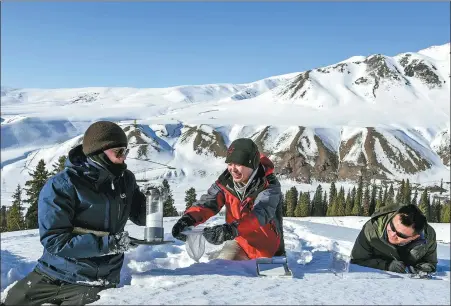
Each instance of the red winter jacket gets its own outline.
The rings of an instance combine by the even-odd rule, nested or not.
[[[208,193],[201,196],[200,200],[184,212],[189,214],[197,221],[195,225],[202,223],[218,213],[225,204],[226,208],[226,222],[231,223],[237,220],[238,224],[237,228],[239,235],[235,239],[244,250],[250,259],[262,257],[273,257],[276,253],[284,252],[283,248],[282,199],[281,185],[273,173],[274,169],[273,163],[264,155],[260,153],[260,163],[258,171],[248,188],[241,202],[235,191],[232,178],[228,170],[225,170],[214,184],[209,188]]]

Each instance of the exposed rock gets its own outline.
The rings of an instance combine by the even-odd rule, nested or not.
[[[414,59],[411,63],[406,66],[404,70],[405,74],[410,77],[416,77],[420,79],[431,88],[436,87],[441,87],[442,83],[438,75],[425,63],[421,60]]]
[[[203,128],[202,130],[203,125],[199,126],[187,127],[187,129],[180,137],[181,143],[185,142],[193,137],[194,137],[193,144],[193,150],[198,154],[205,154],[212,153],[216,157],[225,157],[227,149],[223,138],[221,134],[214,130],[209,127],[207,128],[211,129],[211,133],[207,133]]]
[[[73,100],[69,102],[72,104],[81,103],[91,103],[95,101],[99,95],[99,93],[87,93],[78,96],[72,99]]]
[[[298,75],[293,81],[289,83],[281,93],[282,96],[288,94],[290,95],[290,98],[293,98],[297,93],[301,91],[309,78],[309,77],[311,70],[309,70],[305,72]],[[304,90],[300,95],[301,99],[305,95],[307,90],[305,88]]]

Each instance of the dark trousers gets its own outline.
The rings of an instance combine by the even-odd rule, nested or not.
[[[83,305],[91,303],[99,299],[98,293],[103,290],[108,289],[107,287],[99,287],[73,284],[55,279],[36,269],[24,278],[16,283],[9,291],[5,300],[5,305],[40,305],[44,303],[47,303],[59,305]]]

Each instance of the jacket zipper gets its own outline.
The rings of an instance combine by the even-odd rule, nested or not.
[[[118,203],[118,215],[117,219],[119,222],[120,218],[120,211],[121,213],[120,203]]]
[[[117,206],[117,214],[116,221],[119,221],[120,219],[120,214],[121,210],[119,201],[117,201],[117,195],[114,184],[114,180],[112,180],[111,183],[111,187],[113,191],[114,197],[113,196],[113,201]],[[111,229],[114,231],[116,231],[116,229]],[[117,228],[117,223],[116,226]]]

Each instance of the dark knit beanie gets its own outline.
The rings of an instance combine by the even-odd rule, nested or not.
[[[257,146],[251,139],[245,138],[241,138],[234,140],[227,150],[227,154],[225,162],[228,163],[234,163],[242,165],[250,168],[255,169],[259,166],[260,160],[260,154]]]
[[[98,121],[89,126],[84,135],[83,142],[83,151],[85,155],[92,155],[103,151],[111,148],[122,147],[127,147],[128,143],[127,137],[125,133],[121,127],[114,123],[109,121]]]

